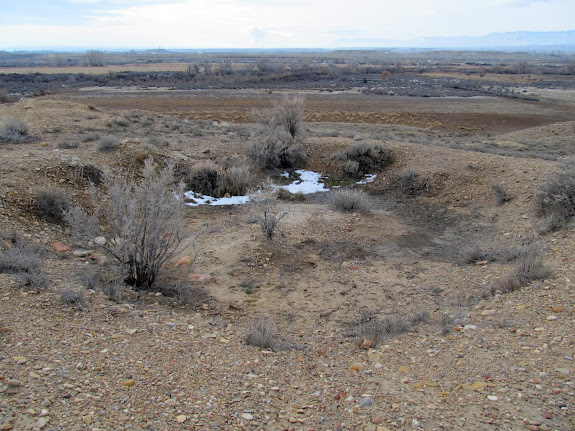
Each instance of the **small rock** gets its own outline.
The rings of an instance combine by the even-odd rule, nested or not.
[[[127,387],[131,387],[135,385],[135,380],[133,379],[128,379],[121,382],[121,385]]]
[[[492,316],[492,315],[496,314],[496,310],[492,309],[487,309],[489,310],[483,310],[481,313],[482,316]]]
[[[409,366],[403,365],[398,368],[398,372],[403,374],[408,373],[412,370],[411,369]]]
[[[91,424],[93,420],[92,416],[88,415],[84,416],[83,416],[82,420],[86,425],[90,425]]]
[[[546,320],[551,321],[556,320],[557,318],[557,316],[553,315],[551,315],[547,317]]]
[[[93,254],[93,250],[81,249],[77,249],[73,251],[73,255],[77,257],[87,257]]]
[[[358,404],[359,404],[360,407],[367,407],[371,406],[374,402],[375,401],[371,398],[369,397],[365,397],[361,399],[360,399]]]
[[[0,428],[0,430],[5,431],[11,430],[13,429],[13,425],[9,423],[7,423],[3,425]]]
[[[381,352],[378,352],[372,349],[370,349],[367,354],[367,358],[369,362],[375,363],[380,362],[383,356]]]
[[[564,308],[563,306],[556,306],[552,308],[553,312],[557,312],[555,313],[561,312],[565,309]]]
[[[195,273],[197,274],[192,274],[188,275],[187,280],[187,281],[204,282],[206,283],[212,281],[212,277],[210,275]]]
[[[23,356],[16,356],[12,359],[18,364],[25,364],[27,362],[27,358]]]
[[[191,266],[193,262],[193,260],[192,256],[188,255],[186,255],[178,260],[176,263],[176,267],[183,266]]]
[[[187,416],[185,415],[180,415],[176,416],[176,422],[181,423],[185,422],[187,420]]]
[[[498,401],[498,397],[493,395],[489,395],[488,397],[487,395],[487,399],[491,401]]]
[[[251,421],[255,418],[254,417],[252,414],[248,413],[243,413],[241,416],[244,420]]]
[[[52,244],[52,245],[56,252],[61,253],[67,252],[71,250],[71,247],[61,242],[56,242]]]
[[[39,429],[41,429],[45,427],[48,423],[50,419],[49,417],[40,417],[36,423],[35,427]]]
[[[361,348],[366,350],[369,349],[373,346],[373,341],[368,339],[364,339],[361,344]]]
[[[125,332],[129,335],[134,335],[137,331],[137,329],[133,328],[135,329],[127,329]]]
[[[559,374],[565,376],[570,374],[570,369],[566,368],[556,368],[555,372],[556,371]]]
[[[548,410],[545,414],[545,418],[550,420],[551,419],[553,418],[553,412],[549,411]]]
[[[22,386],[22,384],[19,380],[15,379],[10,379],[6,381],[6,385],[10,386],[11,387],[17,387]]]
[[[107,242],[105,237],[101,236],[94,238],[93,242],[98,245],[100,246],[104,246],[106,243]]]
[[[41,406],[44,407],[50,407],[52,404],[50,400],[46,398],[41,402]]]

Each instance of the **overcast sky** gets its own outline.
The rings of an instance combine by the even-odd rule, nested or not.
[[[522,31],[558,31],[575,29],[575,0],[298,0],[0,0],[0,49],[20,49],[44,47],[137,48],[274,48],[280,47],[327,48],[342,46],[364,46],[366,40],[383,39],[405,40],[438,36],[480,36],[495,32]]]

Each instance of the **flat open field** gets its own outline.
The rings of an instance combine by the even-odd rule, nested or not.
[[[34,73],[47,74],[80,74],[99,75],[122,72],[168,72],[172,71],[185,72],[189,63],[152,63],[150,64],[130,64],[99,66],[70,66],[54,67],[50,66],[20,67],[0,67],[0,74],[30,74]]]
[[[539,126],[572,119],[575,113],[574,91],[567,90],[561,93],[570,96],[568,103],[556,103],[555,95],[548,95],[546,100],[536,102],[507,98],[485,97],[465,98],[461,97],[445,98],[426,98],[372,95],[362,94],[359,90],[352,91],[330,92],[307,91],[301,92],[306,100],[304,119],[309,122],[362,123],[389,125],[401,125],[448,131],[473,130],[484,133],[499,133],[513,131],[531,126]],[[72,100],[99,107],[120,110],[130,110],[136,107],[149,111],[175,116],[185,119],[204,119],[237,123],[252,122],[252,110],[268,107],[287,90],[270,93],[264,90],[212,90],[184,91],[155,89],[88,88],[59,96],[65,100]]]
[[[557,172],[569,173],[573,163],[563,158],[575,152],[575,90],[500,79],[497,91],[452,82],[466,78],[456,74],[438,82],[410,75],[377,82],[379,94],[361,78],[330,88],[330,80],[244,88],[209,88],[205,81],[194,83],[202,88],[144,85],[79,86],[0,105],[0,118],[11,117],[29,125],[21,141],[0,143],[0,429],[107,430],[228,430],[317,431],[456,430],[572,430],[575,426],[575,284],[575,228],[572,221],[548,233],[534,205],[541,187]],[[138,179],[146,158],[158,163],[175,162],[177,178],[189,182],[200,167],[213,166],[219,174],[234,167],[249,170],[253,200],[270,195],[274,214],[284,214],[275,236],[267,239],[261,227],[262,204],[186,207],[182,216],[190,245],[168,260],[152,289],[134,289],[114,272],[113,257],[92,243],[74,238],[69,224],[48,219],[37,203],[41,191],[51,190],[90,211],[88,180],[101,171]],[[285,95],[305,96],[300,144],[306,155],[304,167],[326,176],[326,191],[302,196],[277,197],[268,184],[286,182],[281,170],[263,170],[250,156],[263,126],[254,124],[253,110],[267,110]],[[388,150],[394,160],[368,184],[358,184],[346,176],[345,156],[359,145]],[[24,242],[38,247],[45,284],[35,289],[7,257]],[[346,213],[333,202],[341,188],[364,192],[362,209]],[[258,347],[247,341],[259,316],[264,318],[274,342]],[[542,265],[541,274],[522,277],[528,265]],[[106,202],[104,186],[97,185],[98,202]],[[424,91],[440,92],[445,97],[422,97]],[[55,242],[71,247],[58,252]],[[24,81],[20,88],[37,89]],[[70,292],[83,298],[72,302]]]

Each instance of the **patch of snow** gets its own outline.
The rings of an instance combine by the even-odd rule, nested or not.
[[[356,184],[360,184],[358,185],[370,183],[374,181],[376,179],[377,175],[378,174],[366,174],[364,179],[357,182]]]
[[[296,170],[299,179],[288,185],[282,186],[275,186],[273,187],[285,189],[292,193],[296,193],[300,192],[304,194],[310,194],[330,190],[321,182],[322,178],[321,174],[312,171],[300,170]],[[186,204],[189,206],[210,205],[215,206],[247,204],[250,200],[250,196],[235,196],[219,198],[197,194],[192,191],[188,191],[183,194],[188,198],[195,201]],[[285,173],[280,175],[289,178],[289,173]]]
[[[250,196],[236,196],[217,198],[211,197],[211,196],[195,194],[192,190],[184,193],[185,196],[196,201],[187,203],[188,206],[210,205],[215,206],[235,205],[244,204],[250,200]]]
[[[323,191],[328,191],[328,189],[321,181],[322,177],[319,173],[311,171],[302,170],[298,170],[295,172],[299,175],[299,179],[292,183],[288,185],[278,187],[286,190],[292,193],[296,193],[300,192],[304,194],[310,194]]]

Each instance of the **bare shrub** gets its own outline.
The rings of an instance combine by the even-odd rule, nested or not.
[[[293,169],[302,166],[305,161],[305,151],[302,145],[298,142],[288,133],[281,129],[265,129],[253,137],[248,152],[249,157],[263,170],[286,169]]]
[[[276,236],[283,218],[288,214],[288,209],[281,207],[277,207],[274,200],[270,198],[265,198],[261,199],[254,199],[252,201],[259,211],[259,215],[257,217],[257,222],[261,228],[266,240],[270,239]]]
[[[156,147],[160,147],[164,148],[169,146],[169,142],[166,140],[156,137],[151,137],[148,139],[148,143]]]
[[[158,290],[165,296],[174,298],[179,304],[191,306],[194,308],[199,308],[204,304],[209,303],[212,299],[206,290],[199,286],[191,285],[184,283],[177,283],[171,285],[163,286],[159,286]]]
[[[253,114],[256,122],[271,130],[281,130],[289,134],[294,139],[301,136],[303,129],[303,122],[304,100],[303,96],[297,95],[286,96],[279,100],[275,101],[273,107],[262,111],[255,111]]]
[[[410,318],[410,324],[413,326],[418,325],[416,324],[424,323],[428,321],[430,317],[430,313],[428,310],[422,309],[423,310],[418,310],[414,312]]]
[[[301,137],[303,129],[303,97],[297,96],[286,96],[281,100],[275,102],[273,107],[266,110],[254,112],[253,114],[258,127],[252,139],[248,154],[262,170],[284,169],[291,169],[299,167],[305,162],[305,151],[298,139]]]
[[[245,195],[248,190],[253,186],[254,180],[247,166],[236,166],[230,165],[225,169],[212,162],[208,161],[203,161],[193,166],[185,179],[187,187],[197,193],[218,198],[226,195],[235,196]]]
[[[513,196],[505,189],[503,185],[499,184],[493,184],[492,187],[492,192],[495,198],[497,205],[502,205],[512,200]]]
[[[100,283],[101,279],[100,274],[96,271],[90,270],[82,271],[80,276],[80,280],[87,289],[96,290]]]
[[[2,117],[0,120],[0,142],[13,143],[18,143],[22,142],[27,134],[28,134],[29,128],[27,124],[17,119],[10,117]]]
[[[330,203],[332,208],[338,211],[349,212],[362,211],[367,209],[367,194],[362,190],[346,188],[348,189],[337,189],[331,193],[331,199]]]
[[[59,142],[58,142],[57,146],[61,149],[75,149],[79,147],[79,146],[78,142],[71,140],[64,140]]]
[[[85,296],[83,291],[79,290],[65,289],[60,292],[60,297],[63,303],[68,304],[79,310],[83,310],[85,306]]]
[[[93,186],[90,188],[91,204],[94,209],[90,215],[78,207],[73,208],[64,215],[72,229],[73,234],[80,239],[89,241],[104,235],[107,241],[103,244],[94,242],[94,246],[103,250],[119,265],[120,274],[124,282],[138,289],[151,289],[164,263],[175,256],[180,250],[186,234],[183,217],[184,203],[182,198],[184,185],[174,188],[173,165],[169,164],[157,173],[152,160],[147,159],[142,172],[142,180],[138,182],[117,177],[108,176],[105,180],[106,192],[101,192]]]
[[[544,261],[543,251],[540,247],[534,246],[529,246],[519,258],[517,265],[511,275],[502,281],[500,287],[500,291],[503,293],[510,293],[523,287],[528,285],[532,282],[538,280],[543,280],[551,276],[552,272],[545,264]]]
[[[85,164],[85,165],[74,166],[74,177],[76,182],[80,182],[84,181],[95,185],[99,185],[102,183],[104,176],[103,172],[96,166],[91,164]]]
[[[567,169],[553,175],[540,188],[536,194],[534,200],[534,206],[536,215],[543,220],[540,229],[541,233],[544,233],[556,230],[566,224],[575,213],[575,168],[567,166]]]
[[[344,172],[348,175],[354,177],[361,177],[367,174],[371,174],[381,171],[393,163],[395,159],[392,151],[388,148],[378,145],[372,145],[365,143],[357,143],[346,151],[339,154],[338,158],[342,165]]]
[[[42,246],[25,241],[17,235],[1,235],[0,250],[0,273],[14,274],[23,284],[35,289],[46,287],[48,280],[43,269],[44,250]]]
[[[275,323],[272,318],[264,316],[256,316],[251,321],[246,334],[246,340],[247,344],[257,347],[274,350],[277,343],[276,334],[277,336],[277,328]]]
[[[283,188],[278,188],[275,194],[275,197],[279,200],[287,201],[292,202],[303,202],[306,200],[306,196],[301,191],[296,193],[293,193]]]
[[[7,103],[14,101],[14,98],[9,95],[4,89],[0,89],[0,104]]]
[[[82,142],[86,143],[90,142],[94,142],[99,140],[100,138],[100,134],[97,132],[91,132],[82,137]]]
[[[422,178],[416,171],[410,170],[403,174],[398,177],[396,181],[396,185],[397,189],[409,195],[417,195],[423,192],[429,193],[431,188],[429,181],[425,178]]]
[[[113,136],[107,136],[100,138],[98,142],[98,150],[101,152],[110,152],[114,151],[118,148],[120,144],[120,140],[117,137]]]
[[[367,341],[369,346],[374,347],[395,336],[399,335],[408,331],[410,327],[409,322],[400,315],[392,317],[387,317],[383,319],[380,319],[372,313],[367,313],[366,315],[362,316],[360,320],[354,324],[353,335],[357,337],[360,345],[362,345]]]
[[[102,51],[98,50],[88,50],[86,53],[85,59],[86,65],[94,67],[100,67],[104,65],[104,54]]]
[[[467,312],[463,309],[458,309],[452,314],[446,312],[441,315],[438,323],[442,334],[447,334],[453,330],[457,325],[463,326],[467,317]]]
[[[247,166],[242,166],[240,167],[231,167],[224,170],[218,178],[217,191],[217,195],[222,196],[228,194],[232,196],[238,196],[245,195],[249,189],[253,186],[254,180]]]
[[[48,189],[40,189],[36,191],[33,204],[38,214],[47,221],[58,223],[62,223],[64,220],[64,213],[70,209],[70,201],[64,193],[54,188],[50,188]]]
[[[208,161],[204,161],[192,166],[189,174],[186,178],[186,186],[195,192],[201,194],[215,197],[216,191],[218,187],[218,178],[221,170],[215,163]]]

